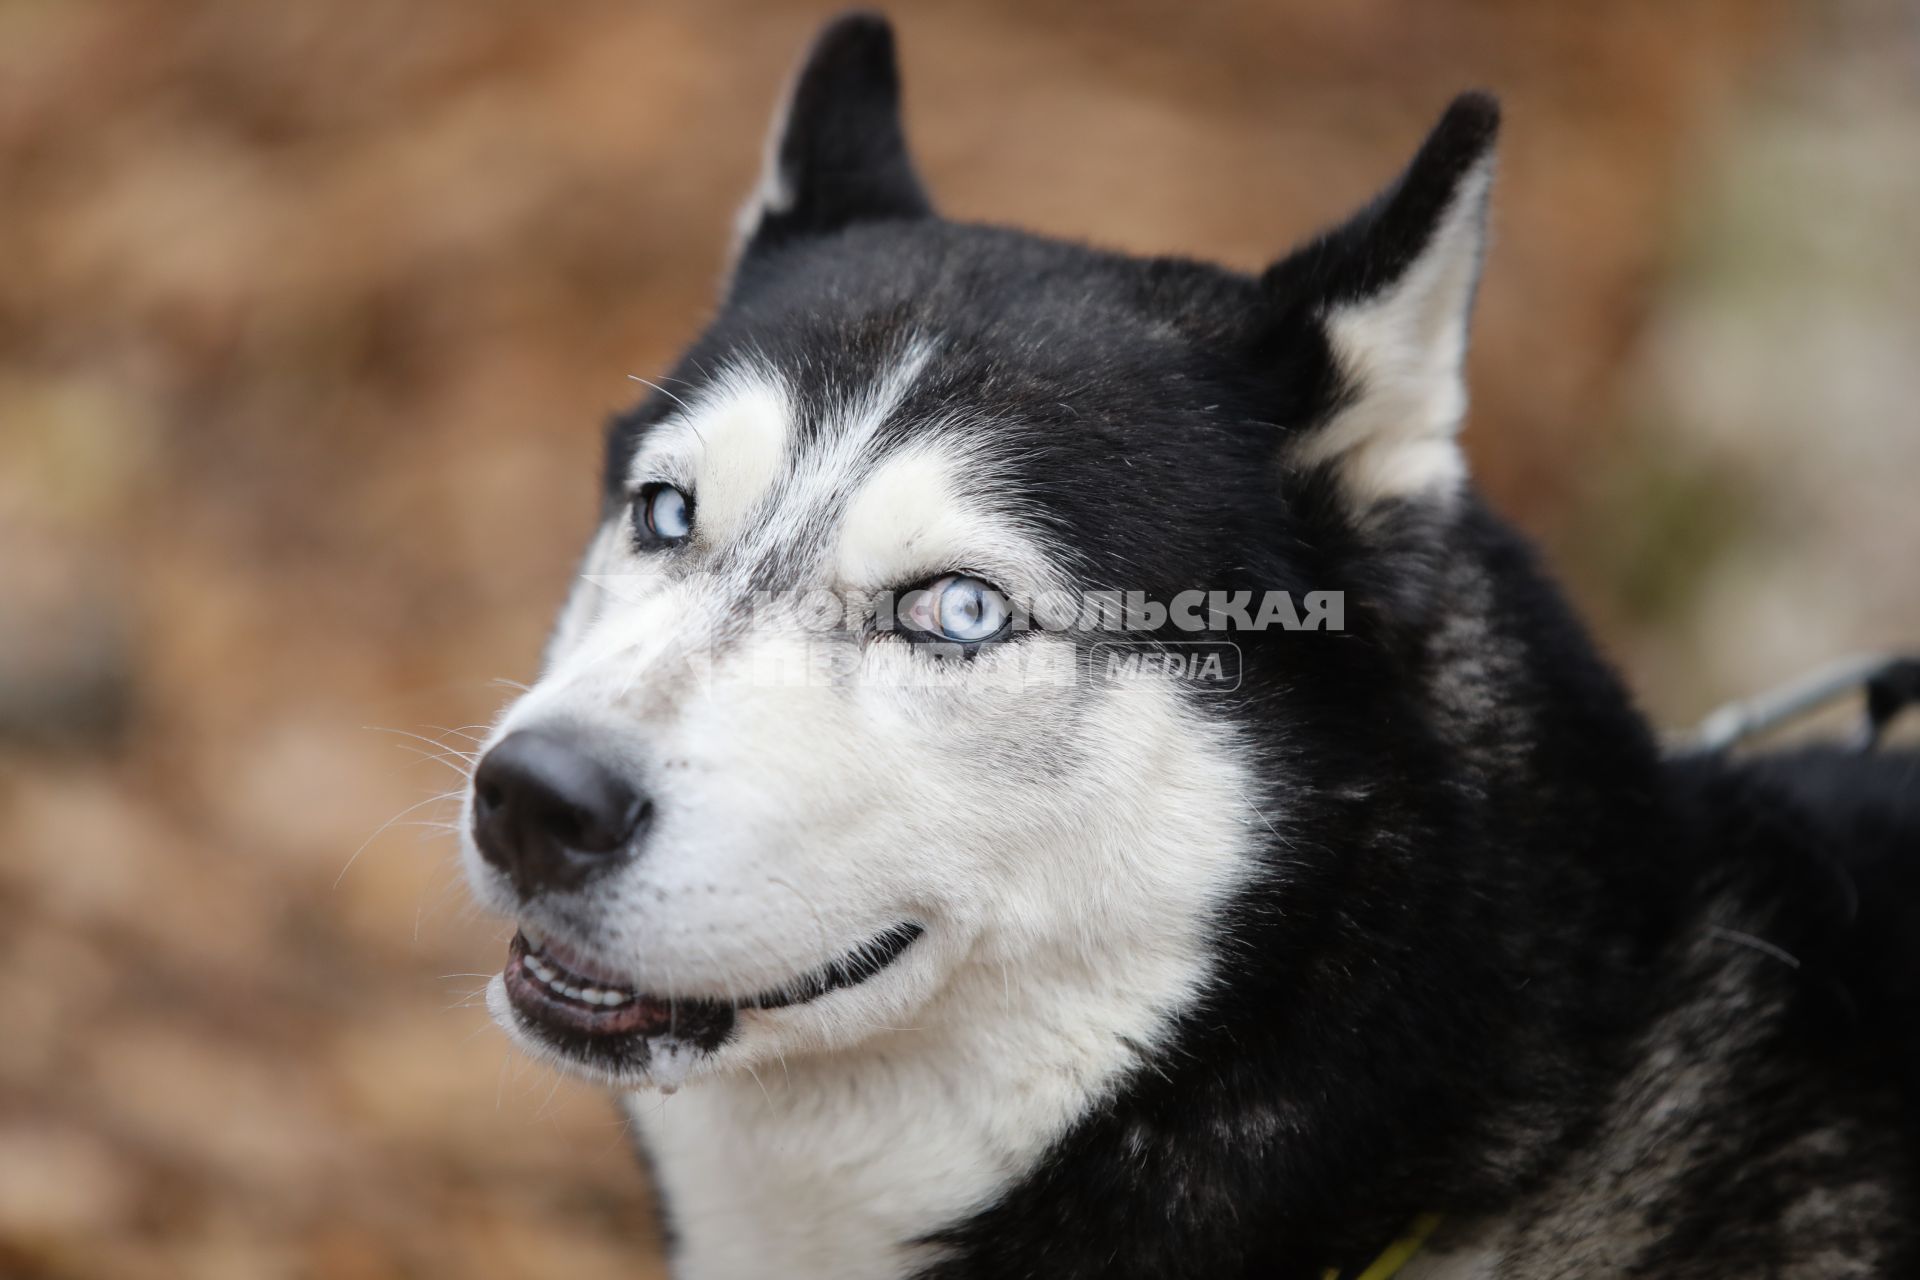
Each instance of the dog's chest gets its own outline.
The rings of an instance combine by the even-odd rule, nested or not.
[[[647,1145],[675,1246],[673,1274],[680,1280],[718,1280],[769,1275],[845,1280],[892,1278],[914,1273],[938,1255],[917,1242],[991,1200],[1015,1180],[1036,1154],[1029,1139],[983,1104],[871,1080],[840,1090],[817,1090],[770,1078],[765,1093],[754,1082],[707,1081],[672,1096],[634,1095],[626,1104]],[[1062,1116],[1027,1116],[1031,1132],[1056,1132]]]

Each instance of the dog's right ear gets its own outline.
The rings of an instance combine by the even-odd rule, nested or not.
[[[900,115],[900,87],[893,34],[887,19],[873,13],[850,13],[833,20],[817,36],[773,125],[761,181],[737,217],[734,257],[735,265],[757,253],[800,237],[830,233],[857,222],[930,216],[933,209],[910,161]]]

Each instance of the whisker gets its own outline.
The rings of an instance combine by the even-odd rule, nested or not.
[[[362,726],[369,731],[408,738],[439,751],[453,751],[457,750],[439,739],[427,736],[413,731],[392,727],[372,725]]]
[[[1706,930],[1709,935],[1757,951],[1781,962],[1796,970],[1802,967],[1801,960],[1781,947],[1755,935],[1741,931],[1716,925],[1709,925]]]
[[[658,383],[639,375],[627,374],[629,379],[643,384],[665,395],[691,413],[693,407],[681,397]]]
[[[336,889],[362,852],[380,836],[409,815],[428,805],[455,799],[462,794],[460,788],[429,797],[405,808],[383,823],[360,844],[349,858],[331,886]]]
[[[764,1083],[750,1064],[743,1064],[760,1089],[770,1111],[773,1109],[772,1099]]]
[[[558,1072],[554,1072],[551,1086],[547,1095],[535,1111],[534,1119],[538,1121],[548,1119],[549,1110],[556,1098],[564,1078]]]
[[[429,752],[405,743],[396,744],[401,749],[411,753],[421,758],[407,767],[414,767],[420,763],[431,762],[440,764],[452,770],[464,781],[470,779],[473,758],[462,753],[446,752],[437,753]],[[456,759],[469,762],[465,768]]]

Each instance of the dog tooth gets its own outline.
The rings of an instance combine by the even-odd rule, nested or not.
[[[538,926],[527,922],[522,922],[519,930],[531,948],[538,949],[543,949],[547,938]]]

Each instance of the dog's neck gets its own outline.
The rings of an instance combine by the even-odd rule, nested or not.
[[[1031,1171],[1053,1141],[1138,1066],[1162,1019],[1136,997],[1145,990],[1174,991],[1192,981],[1184,963],[1143,966],[1139,955],[1099,946],[1016,971],[988,954],[968,964],[913,1027],[882,1032],[853,1049],[691,1083],[677,1094],[635,1093],[624,1104],[646,1139],[676,1255],[675,1273],[690,1280],[763,1274],[775,1262],[782,1275],[850,1280],[913,1275],[945,1252],[927,1238],[984,1207]]]

